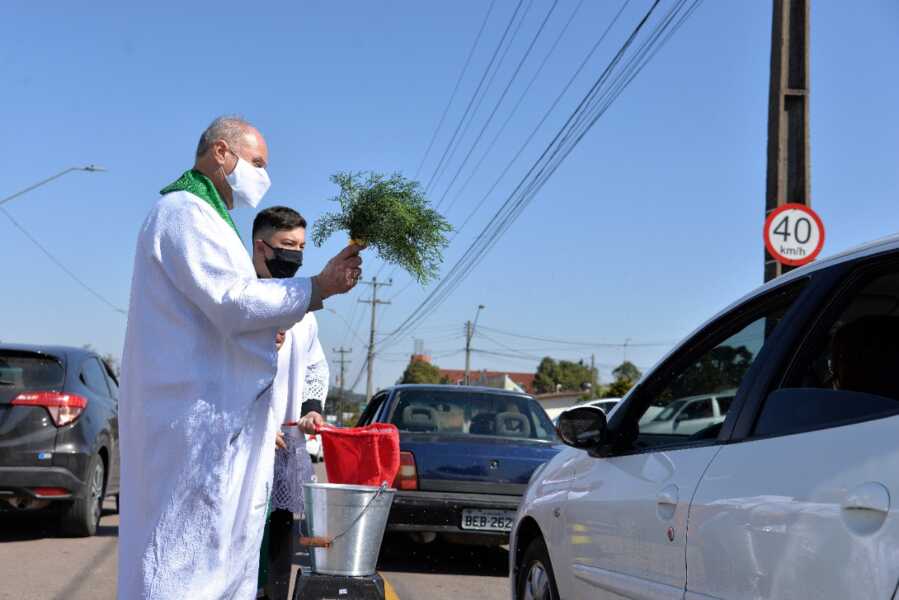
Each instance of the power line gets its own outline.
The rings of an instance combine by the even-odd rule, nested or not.
[[[492,0],[484,19],[478,32],[455,84],[449,100],[440,118],[422,159],[415,173],[414,179],[418,180],[421,171],[429,155],[441,129],[466,73],[490,17],[497,0]],[[379,277],[388,263],[382,260],[381,264],[374,277]],[[392,278],[395,274],[397,269],[395,266],[389,277]]]
[[[582,60],[578,67],[570,77],[561,91],[546,110],[543,116],[530,133],[519,149],[490,187],[466,218],[461,226],[454,231],[453,240],[459,235],[501,182],[512,167],[517,161],[567,93],[620,18],[625,9],[629,4],[631,0],[625,0],[598,40],[594,44]]]
[[[473,208],[463,222],[461,226],[455,229],[450,240],[451,244],[465,228],[495,190],[521,156],[530,143],[556,108],[618,21],[631,0],[625,0],[602,34],[588,52],[561,91],[556,97],[519,149],[481,199]],[[464,190],[475,173],[479,169],[511,118],[511,113],[501,128],[463,186]],[[523,93],[512,112],[514,114],[535,79],[532,79]],[[410,281],[397,293],[397,297],[408,289],[414,281]],[[450,209],[461,195],[462,189],[451,202]],[[537,75],[552,52],[552,48],[538,70]],[[569,20],[573,19],[575,12]],[[563,34],[568,25],[566,24]]]
[[[432,179],[435,185],[446,172],[467,134],[490,91],[508,56],[516,39],[521,31],[525,21],[533,5],[535,0],[527,0],[527,4],[518,20],[514,30],[508,41],[504,46],[502,53],[493,69],[483,90],[479,95],[473,108],[450,152],[442,166]],[[425,189],[427,193],[434,188],[429,187]]]
[[[444,212],[448,214],[466,189],[504,132],[506,128],[527,96],[532,87],[542,73],[544,68],[562,40],[586,0],[580,0],[562,29],[549,49],[528,83],[520,94],[518,99],[488,146],[451,202]]]
[[[553,343],[557,344],[588,347],[606,347],[617,348],[626,346],[629,347],[649,347],[672,346],[675,342],[652,342],[634,343],[626,342],[622,343],[579,341],[528,335],[481,325],[480,329],[497,334],[504,335],[516,338]]]
[[[460,73],[449,99],[436,127],[423,157],[414,177],[417,180],[441,129],[469,66],[475,51],[480,41],[497,0],[492,0],[486,13],[482,24],[477,34]]]
[[[440,170],[464,123],[471,110],[472,107],[499,53],[510,30],[513,25],[522,6],[523,0],[519,0],[517,5],[503,33],[499,43],[495,49],[491,58],[463,114],[462,118],[451,136],[450,141],[440,159],[431,179],[425,187],[427,191],[433,182],[435,177]]]
[[[0,206],[0,210],[12,224],[16,228],[28,239],[52,262],[72,279],[77,284],[101,302],[113,310],[123,315],[127,315],[127,311],[121,308],[116,305],[95,289],[89,285],[66,266],[42,244],[22,225],[11,215],[5,207]],[[19,195],[29,190],[24,190],[16,195]]]
[[[642,49],[630,58],[625,67],[613,79],[611,76],[659,5],[661,0],[655,0],[610,62],[549,144],[468,249],[450,271],[435,287],[429,295],[407,318],[395,331],[394,340],[404,333],[411,330],[428,314],[437,308],[478,264],[575,147],[648,61],[642,62],[646,55]],[[660,38],[660,33],[670,27],[674,17],[683,7],[687,0],[680,0],[671,10],[668,16],[664,18],[643,48],[651,48]],[[601,94],[603,87],[611,78],[613,83]],[[679,20],[679,25],[686,21],[685,17]],[[671,35],[664,37],[663,43],[669,39]],[[691,10],[699,3],[695,0]],[[629,68],[637,62],[637,68]],[[649,59],[656,54],[651,52]],[[624,77],[624,84],[619,84]]]
[[[473,143],[461,162],[458,167],[437,204],[437,207],[441,206],[446,198],[493,119],[506,97],[506,96],[532,51],[558,4],[558,0],[554,0],[543,20],[515,69],[488,117],[483,124]]]

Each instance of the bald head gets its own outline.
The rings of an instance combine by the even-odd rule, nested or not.
[[[265,168],[268,164],[268,151],[266,143],[259,130],[240,116],[222,116],[215,119],[201,135],[196,152],[195,168],[209,177],[229,208],[233,208],[233,201],[231,189],[224,178],[235,169],[238,157],[256,167]]]
[[[216,141],[221,140],[226,142],[235,150],[245,145],[247,135],[253,133],[259,134],[257,129],[251,124],[240,116],[234,115],[224,115],[216,118],[201,135],[196,152],[197,159],[209,152]]]

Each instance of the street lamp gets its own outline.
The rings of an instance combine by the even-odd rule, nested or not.
[[[70,167],[50,177],[36,183],[7,197],[0,199],[0,206],[13,199],[23,195],[54,180],[74,171],[97,172],[103,172],[107,169],[91,164],[78,167]]]

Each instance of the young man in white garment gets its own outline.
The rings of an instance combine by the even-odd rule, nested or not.
[[[289,329],[331,295],[348,292],[362,275],[358,250],[349,245],[314,278],[260,279],[228,212],[237,206],[256,207],[269,186],[267,144],[257,129],[239,117],[216,118],[199,140],[194,166],[166,188],[141,227],[137,241],[124,352],[119,414],[122,475],[117,596],[120,600],[206,599],[252,600],[256,594],[261,540],[270,499],[276,436],[284,411],[271,391],[277,368],[276,332]]]
[[[306,449],[305,436],[296,426],[284,425],[278,436],[275,462],[271,513],[262,547],[258,598],[269,600],[288,600],[293,552],[293,536],[294,514],[302,515],[304,511],[303,484],[312,481],[314,476],[312,464]],[[318,327],[315,315],[310,313],[281,336],[279,341],[278,368],[272,394],[286,397],[285,410],[283,424],[303,421],[316,426],[324,421],[321,416],[328,391],[329,370],[326,358],[318,338]],[[261,211],[255,218],[252,229],[253,263],[259,278],[285,278],[294,276],[302,264],[306,240],[306,220],[296,211],[288,207],[277,206]]]

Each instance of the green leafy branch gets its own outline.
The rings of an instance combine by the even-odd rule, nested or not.
[[[375,249],[378,256],[386,262],[399,265],[406,270],[420,283],[425,284],[438,274],[443,252],[448,243],[446,234],[453,229],[442,216],[430,207],[417,181],[409,180],[396,173],[388,177],[377,173],[361,173],[339,172],[330,179],[340,187],[340,193],[332,199],[340,204],[340,212],[327,213],[314,223],[311,238],[318,247],[336,231],[347,231],[352,241]]]

